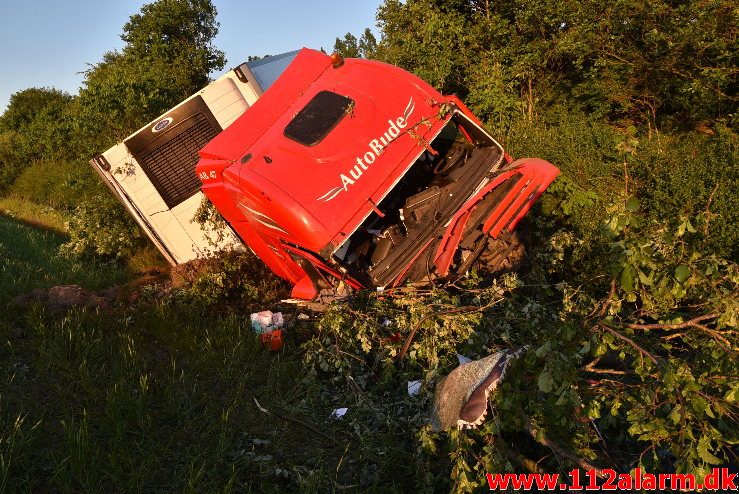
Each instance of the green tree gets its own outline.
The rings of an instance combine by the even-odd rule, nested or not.
[[[72,98],[68,93],[52,88],[30,88],[12,94],[7,108],[0,118],[0,132],[13,131],[24,131],[27,127],[33,123],[35,119],[45,112],[57,112],[62,108],[67,105]]]
[[[730,0],[634,2],[555,1],[485,0],[386,0],[377,13],[382,36],[376,54],[378,58],[411,70],[444,92],[455,92],[469,101],[481,117],[501,121],[504,113],[519,111],[532,120],[537,113],[554,104],[579,105],[596,116],[656,126],[677,123],[688,125],[732,117],[737,109],[737,37],[738,13]]]
[[[366,28],[359,40],[352,33],[346,33],[343,39],[337,37],[334,46],[334,51],[339,53],[346,58],[366,58],[370,59],[375,57],[377,46],[377,40],[369,28]]]
[[[64,157],[73,136],[69,110],[74,98],[68,94],[53,88],[29,88],[12,95],[7,109],[0,117],[0,191],[6,191],[27,166],[38,160],[45,159],[49,160]]]
[[[336,38],[334,45],[334,51],[337,52],[346,58],[360,58],[360,52],[357,38],[350,33],[346,33],[344,39]]]
[[[102,61],[87,71],[80,97],[81,127],[95,150],[106,147],[115,139],[120,139],[197,91],[209,82],[209,74],[225,65],[224,53],[214,47],[213,40],[217,32],[216,9],[210,0],[160,0],[143,6],[140,13],[133,15],[125,25],[121,37],[126,44],[122,50],[105,53]]]

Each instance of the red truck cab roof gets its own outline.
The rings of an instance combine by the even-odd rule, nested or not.
[[[303,48],[282,75],[245,114],[203,148],[197,170],[204,185],[203,189],[226,219],[233,223],[249,218],[256,231],[277,237],[311,251],[331,253],[356,229],[425,149],[431,137],[439,133],[450,117],[448,100],[424,81],[399,68],[379,62],[357,59],[336,60],[326,54]]]

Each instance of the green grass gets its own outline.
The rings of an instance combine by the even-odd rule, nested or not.
[[[35,228],[0,214],[0,292],[0,303],[4,304],[12,298],[36,288],[47,288],[55,285],[68,284],[77,284],[92,290],[109,287],[125,280],[126,274],[116,263],[91,260],[66,258],[58,254],[59,248],[66,240],[64,236],[54,231]]]
[[[22,329],[1,334],[5,343],[0,351],[0,388],[3,399],[0,414],[0,436],[13,437],[6,445],[0,440],[0,454],[14,448],[12,460],[0,465],[0,479],[6,478],[7,491],[115,492],[161,492],[276,491],[295,482],[293,466],[332,457],[344,450],[307,431],[258,411],[253,396],[268,408],[301,402],[311,391],[296,360],[285,354],[270,355],[261,348],[246,319],[240,316],[210,317],[187,308],[158,305],[133,313],[104,317],[81,310],[54,318],[37,308],[16,322]],[[325,406],[318,414],[325,420],[330,412]],[[280,478],[276,471],[281,466],[289,478]],[[17,416],[25,419],[19,428],[15,426]],[[314,421],[309,415],[301,420]]]
[[[348,424],[330,419],[331,410],[349,398],[322,390],[303,365],[295,330],[288,333],[285,351],[268,354],[250,328],[248,314],[252,309],[269,307],[284,291],[277,282],[263,277],[267,270],[259,263],[250,272],[262,281],[254,289],[232,294],[245,304],[232,311],[210,301],[219,299],[218,290],[232,293],[231,285],[205,285],[220,278],[210,273],[189,292],[159,300],[156,287],[142,289],[140,306],[103,312],[82,308],[52,314],[39,304],[23,310],[8,304],[0,321],[0,492],[278,492],[298,486],[308,492],[327,492],[336,482],[345,485],[357,483],[349,472],[365,465],[366,458]],[[72,261],[56,254],[64,238],[53,232],[38,229],[0,216],[0,292],[4,307],[9,299],[34,288],[74,282],[90,289],[102,288],[124,279],[123,270],[112,264]],[[253,398],[278,415],[260,413]],[[319,428],[325,435],[314,432],[309,427]]]
[[[67,220],[64,212],[46,205],[38,204],[21,198],[11,197],[0,197],[0,213],[27,223],[64,234],[66,230],[65,224]]]

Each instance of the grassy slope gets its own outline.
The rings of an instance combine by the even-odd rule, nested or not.
[[[43,230],[26,225],[4,215],[0,215],[0,291],[0,302],[6,302],[13,297],[33,289],[63,284],[78,284],[89,289],[98,289],[108,287],[123,280],[125,275],[120,268],[112,263],[97,262],[75,259],[69,259],[58,255],[58,249],[65,240],[62,235],[52,230]]]
[[[97,313],[86,308],[53,315],[38,305],[26,311],[6,304],[12,297],[31,289],[72,282],[93,289],[108,286],[123,279],[123,271],[113,265],[73,262],[55,255],[64,237],[0,216],[0,300],[5,309],[0,322],[0,493],[24,491],[47,492],[166,492],[235,490],[278,491],[302,478],[304,487],[325,484],[349,446],[332,438],[330,415],[334,405],[323,401],[300,365],[294,340],[287,342],[288,351],[272,355],[263,350],[242,313],[230,315],[196,299],[186,297],[166,303],[153,302],[138,309],[121,309],[114,313]],[[280,411],[305,423],[315,423],[330,435],[324,437],[285,419],[260,413],[252,399],[256,397],[268,408]],[[258,291],[254,304],[268,303],[258,299],[266,291]],[[319,471],[320,480],[309,479]]]
[[[65,234],[65,228],[66,218],[62,212],[51,207],[34,203],[24,199],[12,197],[0,197],[0,212],[10,217],[15,218],[23,222],[39,226],[44,229],[52,230],[61,234]]]

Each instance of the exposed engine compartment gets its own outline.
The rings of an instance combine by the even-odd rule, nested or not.
[[[371,283],[377,285],[392,277],[394,273],[390,261],[394,258],[406,258],[401,254],[405,243],[410,242],[417,246],[419,242],[425,242],[437,227],[447,223],[457,208],[448,206],[462,202],[472,193],[485,173],[495,169],[502,161],[502,151],[491,142],[471,142],[468,132],[460,130],[461,119],[453,118],[408,170],[404,176],[380,203],[375,206],[375,210],[335,253],[334,258],[345,266],[353,276],[366,278],[368,273]]]

